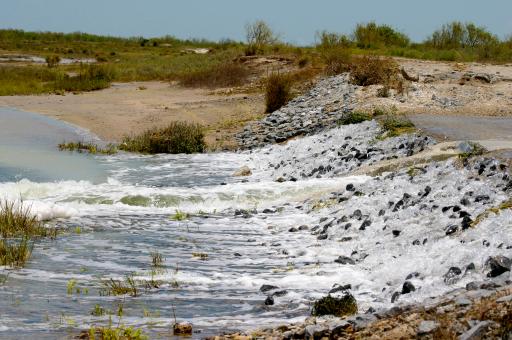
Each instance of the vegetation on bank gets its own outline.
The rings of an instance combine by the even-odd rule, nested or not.
[[[6,266],[16,268],[24,267],[31,257],[34,243],[36,239],[47,237],[48,238],[55,238],[57,235],[57,229],[47,227],[41,222],[31,213],[30,208],[24,206],[22,202],[18,203],[6,201],[0,201],[0,266]]]
[[[131,137],[125,137],[123,141],[119,146],[119,149],[131,152],[137,152],[150,154],[163,153],[169,153],[173,154],[184,153],[188,154],[195,153],[203,153],[206,149],[206,144],[204,138],[204,129],[200,124],[176,121],[163,128],[156,128],[148,130],[139,135]]]
[[[21,63],[3,63],[0,67],[0,95],[77,92],[95,90],[108,87],[112,81],[141,81],[152,80],[177,81],[186,86],[212,87],[237,86],[247,81],[248,71],[235,60],[242,55],[272,55],[285,56],[294,61],[298,67],[324,69],[326,74],[335,74],[347,71],[353,55],[368,55],[395,56],[422,59],[456,61],[511,62],[512,58],[512,38],[501,39],[484,28],[471,23],[453,22],[442,26],[421,43],[414,42],[405,34],[387,25],[380,25],[373,22],[357,25],[350,35],[324,31],[317,34],[317,45],[308,47],[294,46],[280,41],[278,37],[266,23],[258,21],[246,27],[246,43],[229,40],[215,42],[204,40],[181,40],[171,36],[147,39],[142,37],[123,38],[77,33],[26,32],[19,30],[0,30],[0,51],[6,55],[34,55],[46,58],[46,64],[40,65]],[[64,59],[96,59],[96,64],[58,64]],[[196,51],[200,48],[206,49],[207,53]]]

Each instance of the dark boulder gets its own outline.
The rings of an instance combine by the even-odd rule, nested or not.
[[[405,281],[402,288],[401,294],[408,294],[416,290],[415,286],[409,281]]]
[[[344,265],[346,264],[355,265],[355,261],[351,258],[346,256],[340,256],[333,262],[338,263]]]
[[[512,260],[504,256],[498,255],[500,256],[489,257],[485,264],[486,267],[490,269],[490,271],[487,275],[487,277],[496,277],[502,274],[511,270],[512,262]]]

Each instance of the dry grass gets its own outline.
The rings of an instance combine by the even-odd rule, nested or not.
[[[325,75],[335,75],[350,71],[352,63],[352,56],[350,50],[346,48],[336,48],[323,51],[322,55],[322,59],[325,65],[324,69]]]
[[[248,69],[242,65],[235,63],[228,63],[215,66],[208,69],[195,71],[181,75],[179,81],[182,86],[189,87],[219,88],[226,87],[232,87],[244,85],[248,80],[250,73]]]
[[[395,88],[398,77],[399,71],[398,65],[390,58],[381,58],[377,56],[363,56],[359,58],[354,58],[351,64],[350,69],[351,76],[350,79],[353,84],[361,86],[377,85],[379,84]]]
[[[284,74],[274,73],[267,78],[265,86],[265,98],[266,112],[269,113],[273,112],[279,109],[287,103],[291,98],[291,90],[292,82],[289,76]]]

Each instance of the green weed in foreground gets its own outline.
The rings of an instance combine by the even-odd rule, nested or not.
[[[19,203],[0,200],[0,236],[3,238],[20,238],[45,237],[54,238],[57,236],[57,232],[56,228],[50,228],[45,226],[42,222],[38,221],[35,215],[31,214],[30,208],[24,206],[23,202]]]
[[[155,252],[151,252],[150,254],[152,261],[152,266],[155,267],[160,267],[163,265],[164,259],[161,253],[160,253],[156,251]]]
[[[6,266],[14,268],[20,268],[24,267],[30,258],[32,253],[33,246],[33,242],[28,238],[23,238],[19,240],[0,239],[0,266]]]
[[[81,333],[79,339],[97,340],[144,340],[149,339],[141,330],[133,327],[127,327],[122,325],[114,328],[111,324],[109,327],[92,327],[88,330]]]
[[[167,127],[161,128],[155,128],[148,130],[137,136],[124,138],[123,142],[119,145],[119,149],[131,152],[137,152],[150,154],[165,153],[176,154],[183,153],[187,154],[204,152],[206,148],[206,143],[204,139],[204,129],[200,124],[177,121],[170,123]]]
[[[176,210],[175,214],[172,216],[171,217],[172,220],[177,221],[182,221],[188,218],[189,216],[188,214],[179,210]]]
[[[128,295],[132,297],[138,296],[138,290],[136,284],[132,276],[127,276],[124,281],[111,279],[103,282],[103,287],[100,291],[100,295],[105,296],[111,296]]]
[[[338,121],[338,125],[343,125],[358,124],[372,119],[372,115],[368,113],[359,111],[354,111],[346,114]]]
[[[117,148],[114,144],[109,144],[104,148],[99,147],[97,144],[85,142],[65,142],[58,145],[59,151],[75,151],[80,153],[85,152],[92,154],[96,154],[111,155],[117,153]]]

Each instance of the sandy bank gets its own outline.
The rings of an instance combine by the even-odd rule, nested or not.
[[[230,130],[244,121],[253,119],[264,110],[262,97],[258,95],[237,94],[227,95],[213,95],[204,89],[188,89],[162,82],[135,82],[133,83],[116,83],[110,88],[104,90],[79,94],[27,96],[16,96],[0,97],[0,106],[8,106],[27,111],[36,112],[72,123],[88,129],[102,138],[109,141],[119,141],[124,135],[137,133],[154,126],[158,126],[176,120],[183,120],[197,122],[203,124],[209,128],[207,139],[211,145],[221,141]]]

